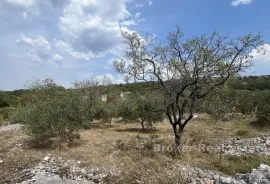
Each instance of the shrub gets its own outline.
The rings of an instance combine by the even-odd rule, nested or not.
[[[100,119],[105,123],[109,123],[111,125],[113,118],[118,118],[119,114],[120,96],[120,94],[116,92],[111,92],[111,91],[102,96],[104,96],[106,100],[107,101],[103,101],[103,104],[104,108],[102,108],[100,113],[99,113],[97,118]]]
[[[236,133],[237,136],[242,136],[240,137],[248,136],[250,132],[247,130],[238,130]]]
[[[13,109],[10,107],[6,107],[4,108],[0,108],[0,114],[4,115],[3,116],[3,119],[9,119],[9,114]]]
[[[243,90],[234,91],[236,92],[237,103],[236,106],[237,111],[244,114],[250,114],[254,113],[255,109],[259,102],[259,98],[257,97],[260,97],[261,93],[260,91],[253,91]]]
[[[20,121],[26,125],[26,131],[31,137],[36,142],[40,142],[47,141],[48,139],[57,137],[66,140],[68,140],[70,144],[73,143],[74,138],[78,138],[78,131],[91,122],[95,116],[98,111],[98,107],[97,103],[98,99],[94,97],[94,91],[82,89],[79,88],[75,89],[64,90],[53,84],[51,81],[48,84],[45,80],[40,86],[40,82],[38,86],[43,88],[35,88],[35,90],[38,89],[35,94],[36,98],[32,99],[28,104],[23,107],[18,108],[12,115],[12,121]]]
[[[128,95],[126,99],[122,100],[122,101],[119,114],[124,120],[135,121],[140,123],[143,131],[146,128],[152,128],[153,123],[155,123],[163,120],[164,116],[164,114],[162,110],[162,104],[158,95],[156,94],[150,94],[150,93],[142,95],[138,93],[132,93]]]
[[[9,117],[9,122],[12,123],[22,123],[23,121],[25,110],[25,109],[21,107],[17,107],[17,108],[11,111],[10,110]]]
[[[270,92],[266,91],[267,92],[262,93],[259,99],[260,99],[259,103],[256,110],[256,116],[258,119],[258,120],[266,122],[270,122]]]
[[[237,103],[236,102],[233,91],[232,91],[228,88],[221,88],[215,90],[212,95],[209,96],[207,100],[203,103],[202,107],[202,111],[207,113],[212,116],[216,123],[219,120],[223,121],[227,121],[231,119],[232,118],[231,116],[236,110],[235,106],[236,106]]]

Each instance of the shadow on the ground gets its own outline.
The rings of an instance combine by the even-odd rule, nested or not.
[[[253,121],[249,123],[249,127],[250,126],[257,129],[261,130],[266,131],[270,130],[270,123],[265,121],[255,120],[257,121]]]
[[[113,128],[117,127],[117,125],[113,125],[108,123],[92,123],[89,129],[100,129],[109,128]]]
[[[158,130],[154,128],[150,129],[144,129],[144,130],[140,128],[126,128],[124,129],[116,129],[117,132],[135,132],[139,133],[137,132],[142,133],[149,134],[150,133],[154,133],[158,132]]]

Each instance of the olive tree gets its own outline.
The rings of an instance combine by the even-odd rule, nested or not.
[[[163,120],[164,116],[163,112],[159,110],[160,108],[160,99],[159,99],[157,94],[144,94],[144,95],[137,93],[130,93],[126,98],[122,100],[122,102],[120,106],[119,115],[125,120],[134,121],[140,123],[143,131],[147,127],[153,128],[152,127],[153,123],[159,122]]]
[[[114,62],[117,71],[121,73],[126,81],[135,80],[133,81],[155,82],[159,85],[152,85],[157,90],[163,95],[164,101],[164,111],[173,129],[175,138],[175,150],[178,150],[184,129],[193,117],[194,113],[198,107],[198,103],[211,93],[217,87],[221,86],[232,76],[249,68],[253,57],[249,54],[255,49],[261,51],[262,37],[260,34],[256,35],[249,34],[243,37],[231,38],[219,35],[216,31],[210,35],[205,34],[188,38],[184,36],[184,34],[178,26],[176,31],[169,33],[167,39],[164,43],[158,44],[155,38],[148,37],[144,39],[135,32],[122,32],[126,48],[125,59],[119,60]]]
[[[255,114],[256,112],[256,116],[258,120],[263,121],[269,123],[270,121],[270,93],[267,91],[264,92],[258,93],[262,96],[258,97],[260,101],[256,107]]]
[[[202,112],[205,112],[210,115],[214,120],[216,124],[219,120],[223,121],[227,121],[231,119],[236,111],[236,107],[237,103],[235,96],[235,94],[228,88],[220,88],[222,87],[215,89],[212,94],[210,94],[202,104],[201,109]]]
[[[68,140],[69,143],[73,143],[74,138],[78,138],[79,136],[78,132],[83,128],[86,122],[91,122],[101,110],[102,106],[98,104],[99,102],[99,93],[98,82],[91,80],[87,80],[79,82],[75,82],[73,89],[64,89],[60,87],[51,79],[47,79],[42,81],[38,80],[31,83],[29,88],[33,91],[32,96],[25,106],[20,107],[11,115],[13,121],[19,121],[25,124],[28,135],[32,137],[35,142],[40,143],[45,142],[51,138],[59,138]]]
[[[102,99],[104,106],[104,107],[100,113],[98,119],[100,119],[105,123],[109,123],[110,127],[114,118],[118,118],[119,116],[119,109],[121,104],[120,100],[120,96],[119,93],[118,93],[111,88],[110,87],[110,91],[109,91],[103,95],[104,99]]]

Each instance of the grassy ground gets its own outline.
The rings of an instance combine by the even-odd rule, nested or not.
[[[54,143],[51,148],[31,148],[28,143],[28,137],[21,131],[10,133],[0,133],[0,160],[4,160],[0,165],[0,182],[7,181],[13,178],[23,169],[28,168],[39,162],[48,154],[50,154],[55,157],[62,157],[67,160],[72,159],[81,161],[81,166],[93,165],[98,167],[111,165],[115,165],[121,168],[123,172],[119,178],[108,178],[108,183],[135,183],[139,180],[145,183],[173,183],[177,178],[171,178],[166,174],[166,170],[174,163],[186,164],[212,170],[217,170],[227,174],[232,174],[238,172],[246,172],[257,166],[261,163],[270,164],[270,158],[257,156],[247,157],[227,157],[214,153],[198,151],[199,150],[184,151],[181,157],[175,157],[171,151],[166,149],[158,152],[154,151],[154,147],[159,145],[170,149],[173,143],[173,134],[169,122],[163,122],[155,125],[155,130],[144,132],[140,131],[140,125],[134,123],[126,124],[114,123],[110,126],[98,124],[93,125],[91,130],[81,131],[81,138],[73,147],[69,147],[64,143]],[[182,142],[183,146],[199,145],[197,144],[213,145],[225,139],[233,137],[242,137],[240,138],[254,137],[270,133],[269,128],[256,129],[249,125],[250,120],[245,120],[241,119],[228,123],[220,122],[215,124],[208,120],[193,120],[186,128]],[[177,180],[181,184],[181,176]],[[143,143],[144,147],[140,148]]]

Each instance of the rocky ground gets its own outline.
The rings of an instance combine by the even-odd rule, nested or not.
[[[47,155],[41,163],[32,169],[24,170],[19,178],[13,181],[23,184],[38,183],[36,184],[55,183],[105,183],[107,176],[119,176],[122,171],[115,166],[104,168],[97,168],[89,165],[87,168],[79,168],[80,161],[69,160],[65,162],[61,157],[55,158]],[[237,174],[233,176],[225,176],[217,172],[204,170],[195,167],[180,165],[174,165],[172,168],[168,169],[168,175],[172,176],[176,174],[183,176],[186,182],[194,184],[256,184],[270,184],[270,167],[262,163],[257,169],[253,169],[251,173],[243,174]],[[235,155],[239,156],[245,154],[255,154],[270,155],[270,137],[256,137],[258,138],[240,139],[232,139],[225,141],[222,145],[224,150],[224,154],[229,155]]]
[[[220,145],[222,147],[224,154],[229,155],[238,155],[238,156],[247,154],[251,154],[270,155],[270,137],[264,136],[260,137],[244,139],[237,138],[235,139],[231,139],[224,142]]]
[[[85,184],[104,183],[105,179],[109,176],[116,176],[120,174],[120,172],[115,165],[113,166],[100,168],[92,166],[88,166],[83,168],[79,167],[80,161],[70,160],[65,161],[60,157],[56,158],[49,155],[44,158],[43,162],[42,160],[38,165],[31,169],[27,169],[22,171],[20,176],[14,179],[13,183],[30,184],[30,183],[43,184],[48,184],[46,183],[55,184],[62,184],[60,183],[70,184],[74,183]]]
[[[116,177],[121,174],[121,170],[118,169],[117,166],[113,166],[104,168],[98,168],[93,166],[89,166],[85,168],[79,167],[80,161],[76,161],[72,160],[65,161],[60,157],[56,158],[49,155],[44,158],[44,160],[35,167],[31,169],[23,170],[19,178],[14,179],[13,183],[28,184],[34,183],[37,184],[48,184],[46,183],[54,184],[71,184],[76,183],[81,184],[85,184],[106,183],[107,177],[112,176]],[[195,167],[180,165],[174,165],[169,169],[167,171],[167,175],[177,178],[177,177],[173,175],[180,175],[184,182],[192,184],[270,184],[270,166],[262,164],[257,169],[253,169],[251,173],[243,174],[236,174],[233,176],[225,176],[218,172],[203,170],[199,168]]]
[[[15,178],[11,183],[26,184],[34,183],[37,184],[44,184],[48,183],[55,184],[62,183],[71,184],[76,183],[83,184],[108,183],[108,178],[113,177],[119,177],[124,172],[116,165],[111,165],[107,167],[100,168],[93,165],[82,166],[81,161],[77,160],[65,160],[61,157],[54,157],[49,154],[39,163],[33,168],[22,170],[19,176]],[[262,162],[259,167],[253,169],[250,173],[242,174],[236,174],[232,176],[227,176],[219,172],[206,170],[196,167],[188,166],[190,165],[175,164],[167,168],[165,173],[172,178],[176,178],[180,175],[181,180],[174,183],[207,184],[270,184],[270,167]],[[270,136],[259,136],[261,137],[249,138],[238,138],[228,139],[216,146],[220,148],[222,155],[232,155],[236,156],[247,155],[270,155]],[[22,125],[8,125],[10,126],[0,127],[0,132],[7,132],[21,129]],[[21,144],[16,144],[15,147],[10,151],[21,148]],[[5,160],[0,160],[0,167]],[[141,144],[139,144],[139,145],[141,149]]]
[[[181,174],[185,176],[185,181],[191,184],[269,184],[270,182],[270,167],[267,165],[261,164],[258,169],[253,169],[251,173],[243,174],[237,174],[233,176],[222,176],[220,173],[211,171],[204,171],[198,168],[191,167],[189,166],[175,165],[172,169],[168,174],[183,173]]]

